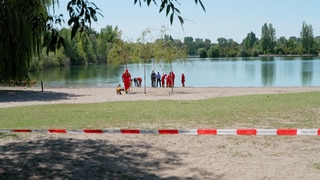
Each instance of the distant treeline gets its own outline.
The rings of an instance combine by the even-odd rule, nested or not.
[[[175,47],[184,48],[189,56],[197,56],[201,58],[212,57],[249,57],[273,55],[282,56],[286,55],[291,56],[295,55],[299,56],[308,55],[318,55],[320,44],[320,36],[314,37],[312,26],[303,22],[302,29],[299,37],[291,37],[288,39],[282,36],[283,37],[276,38],[276,31],[271,24],[266,23],[262,26],[261,37],[259,38],[252,32],[248,33],[241,43],[221,37],[217,39],[217,43],[213,43],[208,39],[185,37],[182,43],[182,40],[171,38]],[[40,56],[34,57],[31,63],[31,70],[35,70],[52,67],[56,67],[70,65],[81,65],[91,63],[107,63],[109,54],[115,46],[128,45],[128,44],[134,48],[140,43],[136,42],[126,42],[121,39],[121,31],[118,30],[118,27],[107,26],[98,32],[91,30],[86,33],[77,34],[74,38],[71,38],[71,30],[64,28],[59,31],[60,36],[64,39],[64,46],[55,51],[54,53],[45,49],[44,48]]]

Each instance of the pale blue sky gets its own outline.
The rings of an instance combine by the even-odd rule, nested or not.
[[[259,39],[261,35],[261,28],[264,23],[271,23],[276,30],[276,38],[283,36],[287,38],[291,36],[300,37],[303,20],[313,27],[314,36],[320,36],[320,0],[202,0],[207,12],[202,10],[200,5],[195,5],[194,0],[180,0],[181,6],[179,8],[185,20],[184,29],[181,28],[179,21],[175,19],[173,25],[170,25],[169,18],[162,14],[158,14],[159,8],[154,6],[148,7],[143,3],[141,8],[139,5],[134,5],[134,0],[89,0],[96,4],[102,11],[103,17],[98,16],[98,22],[92,23],[92,27],[99,32],[100,28],[106,27],[108,25],[117,26],[122,32],[122,39],[135,42],[141,36],[142,32],[148,28],[152,30],[152,35],[156,37],[160,36],[160,30],[161,26],[165,26],[169,29],[167,33],[172,35],[174,39],[179,39],[183,40],[184,37],[189,36],[196,38],[210,39],[212,42],[216,42],[218,37],[222,37],[236,41],[241,43],[248,33],[254,32]],[[69,15],[65,14],[67,0],[60,0],[60,12],[64,13],[66,19]]]

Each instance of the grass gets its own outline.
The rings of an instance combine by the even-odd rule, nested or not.
[[[314,165],[313,165],[315,169],[316,169],[320,170],[320,163],[314,163]]]
[[[225,97],[202,100],[180,101],[168,100],[146,101],[112,102],[85,104],[72,104],[40,105],[19,107],[5,108],[0,108],[0,129],[26,128],[33,129],[49,129],[53,128],[74,129],[86,129],[131,128],[149,129],[168,128],[192,129],[201,128],[238,128],[242,127],[253,128],[320,128],[320,92],[307,92],[303,93],[278,94],[266,95],[251,95],[232,97]]]

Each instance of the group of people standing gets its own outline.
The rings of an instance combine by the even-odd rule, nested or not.
[[[160,73],[158,71],[156,74],[154,70],[152,70],[151,77],[151,87],[174,87],[175,77],[175,75],[172,70],[170,73],[160,75]],[[124,84],[124,88],[121,88],[121,85],[119,84],[116,90],[117,94],[121,94],[121,91],[124,91],[126,93],[128,92],[131,86],[132,82],[132,80],[130,72],[129,72],[127,68],[122,74],[122,80]],[[140,77],[135,77],[133,80],[136,87],[141,87],[142,82],[142,78]],[[185,87],[185,77],[184,73],[182,73],[181,78],[182,87]]]
[[[172,71],[167,74],[163,74],[161,78],[162,87],[174,87],[175,77],[175,75]]]
[[[167,74],[163,73],[165,74],[160,75],[159,71],[157,74],[153,70],[151,74],[151,86],[154,87],[174,87],[175,79],[175,75],[172,71]],[[185,76],[183,72],[181,75],[181,81],[182,87],[185,87]]]
[[[159,87],[157,86],[161,87],[161,76],[159,72],[157,74],[153,71],[155,70],[152,70],[151,77],[151,87]]]

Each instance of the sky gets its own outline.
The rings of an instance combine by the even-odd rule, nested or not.
[[[182,27],[177,17],[171,26],[169,17],[166,17],[164,13],[159,14],[159,8],[152,4],[149,8],[143,2],[141,8],[138,4],[134,5],[134,0],[89,0],[97,5],[101,10],[102,17],[98,15],[98,22],[93,22],[91,27],[98,32],[107,25],[116,26],[122,31],[121,39],[136,42],[139,37],[142,37],[142,32],[147,29],[151,30],[152,37],[146,37],[151,40],[161,36],[160,31],[162,27],[166,27],[166,34],[170,34],[175,39],[180,39],[183,41],[184,37],[189,37],[207,39],[214,43],[220,38],[232,39],[240,44],[250,31],[255,33],[257,38],[261,38],[261,28],[265,23],[270,24],[275,28],[277,38],[283,36],[287,38],[293,36],[300,37],[303,22],[305,22],[313,28],[314,36],[320,36],[320,0],[225,0],[202,0],[207,11],[203,11],[200,5],[196,5],[194,0],[179,0],[181,5],[177,7],[185,21]],[[68,17],[66,6],[68,0],[60,0],[60,7],[56,10],[56,14],[63,13],[66,20]]]

